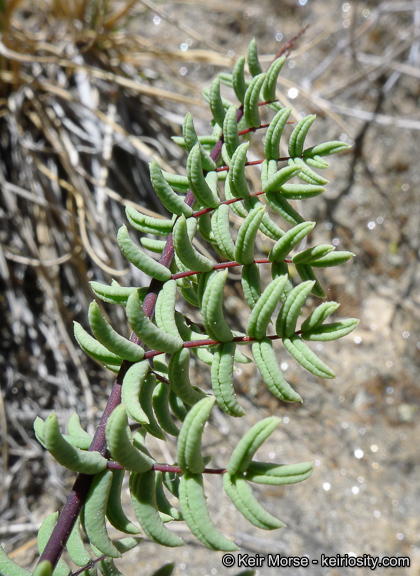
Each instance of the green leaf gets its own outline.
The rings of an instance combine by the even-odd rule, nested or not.
[[[330,302],[325,302],[318,306],[304,322],[302,323],[301,330],[305,332],[310,331],[317,328],[321,326],[325,320],[339,308],[340,304],[332,301]]]
[[[316,355],[301,339],[298,335],[295,335],[290,338],[283,338],[283,344],[292,356],[296,359],[299,364],[313,374],[322,378],[335,378],[335,373],[330,368],[319,359]]]
[[[144,355],[144,350],[137,344],[128,340],[116,332],[108,323],[103,316],[96,302],[92,302],[89,307],[89,312],[88,314],[90,326],[95,337],[105,348],[120,358],[126,359],[131,362],[137,362],[143,359]]]
[[[296,246],[312,231],[316,224],[315,222],[302,222],[291,229],[282,236],[272,248],[269,254],[269,260],[273,262],[280,262],[284,260],[294,248]]]
[[[188,413],[184,421],[178,438],[177,449],[177,459],[178,465],[184,473],[199,474],[203,472],[205,468],[205,464],[201,452],[202,434],[215,402],[215,397],[207,397],[202,399],[194,405]]]
[[[305,139],[310,127],[316,119],[316,115],[311,114],[302,119],[294,129],[290,137],[289,142],[289,156],[293,158],[303,156],[303,148]]]
[[[171,274],[170,270],[146,254],[145,254],[143,250],[134,243],[129,234],[126,226],[122,225],[118,231],[117,240],[122,253],[133,265],[151,277],[164,282],[170,278]]]
[[[293,264],[312,264],[313,262],[335,250],[335,247],[331,245],[323,244],[305,250],[296,254],[292,258]]]
[[[175,249],[178,256],[183,265],[187,267],[190,270],[201,272],[208,272],[214,268],[214,263],[208,258],[199,253],[194,247],[190,241],[187,229],[187,221],[183,215],[178,218],[178,219],[175,225],[173,235],[173,240]]]
[[[259,74],[252,80],[246,91],[244,101],[244,115],[246,123],[248,127],[259,127],[261,124],[258,105],[259,101],[260,92],[265,79],[265,74]]]
[[[246,180],[245,171],[246,155],[249,145],[248,141],[238,146],[233,155],[229,168],[228,180],[229,180],[230,191],[235,198],[248,198],[250,193]]]
[[[238,110],[236,106],[232,106],[227,112],[224,119],[223,129],[224,139],[229,156],[231,157],[240,144],[238,133],[237,118],[237,114]]]
[[[353,331],[359,323],[359,320],[353,318],[346,320],[340,321],[324,325],[302,333],[302,339],[310,341],[326,341],[335,340],[345,336]]]
[[[173,220],[164,219],[160,219],[144,215],[131,206],[126,206],[126,215],[129,222],[135,229],[143,233],[149,233],[164,236],[168,236],[172,230],[173,224]]]
[[[228,473],[232,476],[240,472],[245,472],[250,464],[255,453],[263,443],[272,433],[282,420],[280,418],[272,417],[268,417],[256,423],[245,435],[239,442],[233,452],[226,468]]]
[[[256,40],[254,37],[249,44],[248,48],[247,57],[248,66],[250,74],[254,77],[261,74],[263,71],[259,62],[257,48]]]
[[[157,161],[153,160],[149,165],[152,185],[154,190],[164,206],[170,212],[178,215],[183,214],[187,217],[191,216],[193,212],[192,208],[185,204],[184,199],[177,194],[167,182]]]
[[[236,96],[239,102],[243,103],[247,87],[247,84],[245,80],[244,70],[245,62],[245,57],[243,56],[239,58],[234,67],[232,75],[232,85]]]
[[[281,70],[286,60],[286,56],[283,56],[276,59],[270,66],[268,70],[266,75],[266,79],[264,83],[262,91],[263,97],[265,101],[272,101],[276,99],[276,86],[278,77]]]
[[[225,111],[224,105],[221,97],[220,90],[220,79],[217,77],[212,81],[209,93],[209,101],[210,107],[213,117],[215,121],[219,126],[223,126],[224,123]]]
[[[312,262],[311,261],[311,266],[316,267],[328,267],[337,266],[342,264],[350,260],[355,254],[351,252],[345,251],[336,251],[328,254]]]
[[[284,108],[279,110],[271,121],[266,133],[264,148],[265,156],[267,160],[276,160],[280,157],[280,153],[279,149],[281,136],[292,111],[292,108]],[[267,77],[266,82],[263,87],[263,92],[267,82]],[[270,100],[270,98],[265,98],[266,100]]]
[[[325,156],[335,154],[348,149],[352,146],[340,141],[330,141],[312,147],[304,150],[303,154],[304,158],[313,158],[316,156]]]
[[[252,461],[245,475],[245,479],[255,483],[269,485],[277,485],[275,486],[294,484],[305,480],[312,474],[314,462],[305,462],[297,464],[287,465],[281,465],[273,463],[267,463]]]
[[[188,157],[187,170],[188,177],[192,192],[193,192],[196,199],[204,208],[216,208],[220,204],[220,200],[216,192],[211,189],[204,176],[202,166],[200,145],[196,144],[191,150]]]

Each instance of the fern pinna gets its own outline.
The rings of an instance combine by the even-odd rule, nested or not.
[[[276,82],[286,57],[278,57],[264,74],[259,63],[255,40],[248,48],[248,76],[245,72],[245,57],[239,59],[231,74],[220,74],[204,92],[213,117],[211,135],[197,136],[191,114],[185,117],[182,137],[173,138],[188,154],[185,176],[163,172],[156,160],[149,165],[153,188],[172,218],[155,219],[128,207],[126,216],[131,226],[142,234],[140,248],[125,225],[118,231],[118,245],[129,262],[152,278],[149,288],[122,287],[114,281],[110,286],[92,282],[91,287],[97,299],[124,307],[133,333],[129,341],[108,324],[95,301],[88,311],[92,335],[76,322],[73,334],[83,350],[106,368],[118,374],[105,412],[93,439],[84,431],[76,413],[67,422],[68,435],[61,434],[54,412],[44,421],[37,417],[34,426],[38,440],[60,464],[79,474],[63,512],[47,517],[38,535],[40,559],[33,576],[68,576],[72,569],[60,558],[64,545],[78,569],[72,574],[120,574],[113,561],[146,537],[169,548],[185,544],[167,525],[183,520],[202,545],[215,550],[236,551],[237,545],[220,533],[210,518],[203,487],[203,473],[222,474],[224,490],[237,508],[251,524],[265,530],[280,528],[284,524],[262,507],[252,492],[252,483],[278,486],[303,481],[311,475],[313,462],[284,465],[254,461],[254,453],[282,421],[273,415],[258,422],[243,436],[223,469],[208,469],[201,448],[204,426],[216,405],[231,417],[244,417],[245,411],[236,397],[233,382],[235,363],[254,362],[270,392],[283,402],[302,402],[302,398],[285,379],[272,346],[277,339],[303,368],[321,378],[334,378],[334,372],[309,347],[305,341],[328,341],[347,335],[358,325],[355,318],[325,322],[338,308],[337,302],[323,301],[302,321],[302,310],[309,296],[326,298],[315,272],[318,268],[338,266],[354,255],[326,244],[299,249],[316,224],[305,219],[290,202],[321,195],[328,181],[315,170],[328,167],[324,157],[347,149],[346,143],[334,141],[306,147],[306,136],[316,117],[307,115],[290,130],[287,158],[280,158],[280,142],[292,111],[276,102]],[[244,301],[250,310],[245,334],[227,321],[223,306],[228,269],[240,270]],[[253,191],[246,176],[249,141],[243,140],[260,128],[266,128],[260,190]],[[164,440],[169,435],[177,438],[177,463],[160,465],[146,447],[148,434]],[[211,390],[199,389],[190,379],[189,369],[191,354],[210,368]],[[122,480],[127,471],[136,520],[128,519],[121,504]],[[7,576],[30,574],[10,560],[0,547],[0,571]],[[197,309],[200,321],[192,321],[176,308],[181,298]],[[256,252],[256,238],[260,233],[272,247],[263,257]],[[204,256],[193,243],[196,233],[213,248]],[[232,89],[239,103],[238,107],[221,96],[221,84]],[[112,542],[107,532],[107,522],[128,536]],[[272,121],[262,127],[260,117],[261,106],[272,110]],[[179,509],[168,502],[168,491],[179,503]],[[159,261],[145,253],[142,248],[160,255]],[[81,528],[86,536],[91,551],[83,543]],[[230,216],[239,224],[235,233]],[[241,352],[251,348],[252,358]],[[133,433],[128,421],[137,423]],[[263,281],[271,270],[271,282]]]

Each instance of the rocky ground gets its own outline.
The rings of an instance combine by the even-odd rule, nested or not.
[[[320,380],[295,366],[278,347],[280,359],[288,364],[286,376],[305,400],[302,406],[283,406],[264,390],[255,371],[246,365],[236,381],[247,416],[233,423],[220,412],[211,423],[205,442],[208,452],[213,454],[212,466],[224,466],[231,448],[251,425],[263,416],[276,413],[284,421],[259,452],[260,459],[287,463],[315,460],[314,474],[307,482],[282,489],[268,488],[256,490],[267,507],[288,525],[283,530],[266,533],[245,523],[222,492],[220,479],[212,477],[206,487],[212,516],[217,526],[241,545],[241,553],[307,556],[312,560],[337,554],[410,557],[410,568],[377,569],[380,574],[415,576],[420,570],[420,459],[418,450],[420,391],[418,375],[420,354],[419,236],[420,214],[419,128],[420,3],[416,2],[321,1],[291,0],[281,2],[262,0],[257,3],[235,1],[230,3],[166,2],[161,5],[163,12],[147,15],[148,20],[133,25],[159,45],[161,38],[186,52],[202,46],[190,30],[230,59],[242,54],[253,35],[267,64],[284,41],[290,38],[307,24],[311,25],[289,56],[280,86],[282,95],[300,115],[316,113],[318,118],[311,133],[312,139],[344,139],[353,145],[351,152],[331,158],[326,195],[304,203],[305,216],[318,222],[313,242],[330,242],[357,255],[355,260],[338,269],[328,269],[322,277],[330,298],[341,302],[340,316],[361,318],[357,331],[342,340],[319,347],[320,356],[337,372],[336,380]],[[126,576],[149,573],[165,561],[176,561],[176,575],[230,575],[239,571],[222,567],[221,553],[204,550],[182,526],[178,530],[188,543],[183,549],[167,550],[147,542],[119,563]],[[71,485],[71,478],[54,480],[54,468],[47,462],[51,471],[48,494],[37,488],[37,510],[31,502],[25,519],[11,518],[15,523],[36,522],[50,510],[53,486]],[[206,85],[219,66],[185,61],[173,70],[196,86]],[[354,569],[320,567],[289,569],[291,574],[351,575]],[[229,310],[242,321],[243,306],[234,281],[229,299]],[[174,456],[174,446],[156,442],[164,461]],[[18,548],[31,534],[12,538],[11,547]],[[265,565],[256,571],[261,576],[273,575],[275,569]],[[175,125],[186,112],[178,107],[171,112]],[[32,548],[23,550],[15,560],[32,559]],[[206,122],[206,110],[197,106],[193,112]],[[205,382],[209,374],[199,372],[196,377]]]

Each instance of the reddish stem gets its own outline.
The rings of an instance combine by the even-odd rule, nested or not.
[[[229,261],[231,262],[226,262],[214,265],[214,270],[219,270],[243,265],[235,261]],[[172,275],[171,279],[175,279],[174,280],[202,273],[198,271],[189,271],[185,272],[180,272]],[[260,264],[267,264],[272,262],[267,258],[261,258],[259,259],[255,259],[253,263]],[[286,263],[292,263],[292,258],[287,258],[283,260]]]

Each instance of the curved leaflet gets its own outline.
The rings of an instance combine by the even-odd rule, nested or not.
[[[144,351],[141,347],[125,338],[116,332],[108,323],[103,316],[96,302],[92,302],[89,307],[89,324],[96,339],[106,348],[119,357],[127,360],[131,362],[137,362],[143,359],[144,355]]]
[[[129,534],[138,534],[140,531],[134,523],[129,520],[123,509],[121,501],[121,494],[125,471],[116,469],[117,470],[112,470],[112,480],[107,503],[106,508],[106,515],[111,525],[119,531]]]
[[[243,266],[242,270],[241,281],[242,287],[244,294],[245,299],[252,310],[256,304],[261,295],[261,281],[260,277],[259,268],[257,264],[253,263],[248,265]]]
[[[224,318],[222,305],[223,299],[223,294],[225,283],[227,278],[228,270],[215,273],[208,282],[203,295],[201,311],[205,328],[209,336],[216,341],[227,342],[233,340],[233,334]]]
[[[256,237],[262,220],[265,209],[263,205],[260,205],[249,212],[247,216],[239,229],[235,247],[235,260],[241,264],[252,264],[254,260],[254,249]]]
[[[131,238],[125,225],[122,225],[118,231],[117,240],[122,253],[134,266],[141,270],[146,274],[154,278],[163,282],[171,278],[171,272],[164,266],[143,252],[143,250],[136,245]]]
[[[312,341],[331,341],[345,336],[353,331],[359,323],[359,320],[352,318],[350,319],[336,322],[324,325],[320,327],[302,333],[301,337],[305,340]]]
[[[260,126],[261,122],[259,112],[259,105],[258,107],[260,92],[266,75],[263,73],[254,77],[247,89],[244,99],[244,115],[247,126],[251,128]]]
[[[112,474],[111,470],[105,470],[99,474],[95,475],[87,497],[83,512],[83,527],[90,542],[99,550],[104,554],[113,558],[120,558],[121,554],[114,545],[108,535],[106,529],[106,511],[108,499],[112,481]]]
[[[166,181],[175,191],[180,192],[186,194],[190,187],[187,175],[180,175],[167,172],[162,170],[162,173]],[[201,142],[201,138],[198,138],[199,142]]]
[[[271,320],[271,316],[280,301],[288,279],[289,278],[285,275],[278,277],[269,284],[254,306],[250,315],[247,326],[247,335],[258,340],[260,340],[265,337],[267,328]]]
[[[168,236],[172,230],[173,224],[173,220],[156,218],[143,214],[131,206],[126,206],[126,215],[129,222],[132,227],[141,232],[146,234],[148,233],[163,236]]]
[[[226,468],[228,473],[232,476],[240,472],[245,472],[250,464],[255,453],[262,444],[271,434],[282,420],[276,417],[268,417],[255,424],[245,435],[239,442],[233,452]]]
[[[247,151],[249,146],[249,142],[245,142],[238,146],[232,156],[229,167],[228,180],[229,178],[230,191],[235,198],[249,198],[250,192],[246,180],[245,172],[246,158]]]
[[[313,473],[314,462],[306,462],[290,465],[279,465],[274,463],[252,462],[250,464],[245,476],[245,479],[258,484],[273,485],[279,486],[292,484],[304,481]]]
[[[307,265],[310,264],[326,255],[335,250],[334,246],[326,244],[322,244],[302,251],[296,254],[292,258],[292,262],[295,264],[303,264]]]
[[[316,267],[328,267],[337,266],[345,263],[355,256],[355,254],[351,252],[347,251],[335,251],[330,253],[311,262],[311,266]]]
[[[196,199],[204,208],[215,208],[220,205],[220,200],[216,193],[211,188],[204,177],[201,156],[200,144],[196,144],[191,150],[188,157],[187,166],[187,173],[192,192],[193,192]]]
[[[232,261],[235,259],[235,246],[230,232],[229,215],[229,207],[225,204],[221,204],[213,213],[211,220],[211,227],[216,248],[224,257]]]
[[[170,503],[165,494],[163,486],[163,479],[162,472],[156,470],[155,475],[156,501],[158,510],[164,514],[171,517],[175,520],[179,521],[182,520],[182,514],[174,507]]]
[[[292,108],[284,108],[279,110],[271,121],[266,133],[266,136],[264,144],[264,152],[267,160],[276,160],[280,157],[280,153],[279,149],[281,136],[292,111]],[[273,98],[264,98],[267,100],[271,100]],[[265,82],[263,89],[264,90],[266,84]]]
[[[62,466],[78,473],[91,474],[96,474],[105,469],[107,465],[107,460],[98,452],[81,450],[73,446],[64,438],[59,429],[57,418],[54,412],[48,416],[45,422],[44,431],[44,443],[46,448],[51,454]]]
[[[201,140],[197,136],[194,125],[193,119],[191,114],[187,113],[184,120],[183,129],[183,134],[186,148],[190,153],[191,149]],[[200,146],[201,156],[201,160],[203,169],[209,171],[215,170],[216,166],[215,162],[211,158],[207,153],[202,146]]]
[[[118,369],[120,367],[122,360],[119,356],[111,352],[86,332],[82,326],[78,322],[74,321],[74,335],[76,340],[83,351],[94,359],[105,365]]]
[[[79,518],[75,524],[66,545],[67,550],[71,560],[79,567],[84,566],[90,562],[91,558],[84,545],[80,531],[80,523]]]
[[[174,228],[173,239],[176,252],[178,257],[185,266],[190,270],[201,272],[208,272],[214,268],[214,263],[209,259],[198,252],[192,244],[188,234],[187,226],[187,222],[184,216],[181,216],[177,221]]]
[[[122,402],[126,405],[129,416],[134,420],[145,425],[149,423],[149,419],[142,407],[140,401],[140,392],[149,369],[149,365],[147,361],[142,361],[131,366],[126,373],[123,379],[121,394]]]
[[[205,463],[201,454],[201,444],[204,427],[209,417],[215,402],[215,398],[207,397],[202,399],[193,406],[187,415],[184,421],[178,438],[177,451],[177,459],[178,465],[184,473],[200,474],[205,469]]]
[[[145,378],[140,388],[140,393],[139,400],[142,408],[147,416],[149,423],[147,424],[143,424],[144,429],[150,434],[162,440],[166,441],[166,437],[156,420],[153,410],[153,394],[156,383],[156,378],[154,374],[150,373]]]
[[[285,55],[276,59],[270,66],[266,74],[266,78],[262,90],[262,94],[265,101],[274,101],[276,98],[276,86],[278,77],[281,70],[286,60]]]
[[[312,147],[304,150],[303,154],[304,158],[311,158],[335,154],[348,149],[351,146],[341,141],[330,141]]]
[[[210,517],[207,506],[206,499],[204,494],[203,483],[201,474],[193,474],[187,473],[181,477],[179,489],[179,499],[181,511],[183,517],[191,531],[196,537],[200,541],[207,547],[214,550],[231,551],[236,551],[238,548],[235,543],[223,536],[216,528]]]
[[[238,110],[236,106],[233,106],[228,109],[225,116],[223,126],[224,142],[226,145],[227,151],[230,157],[231,157],[240,144],[240,140],[238,135],[237,118],[237,114]]]
[[[175,416],[182,422],[183,422],[188,412],[189,406],[184,403],[176,394],[171,388],[169,392],[169,403],[172,410]]]
[[[191,216],[193,212],[192,208],[185,204],[184,199],[176,194],[176,193],[167,182],[157,161],[153,160],[152,164],[149,164],[151,181],[154,190],[164,206],[170,212],[178,215],[183,214],[187,217]]]
[[[304,219],[287,201],[281,194],[277,194],[272,192],[268,192],[265,196],[267,204],[276,212],[281,215],[283,219],[294,226],[304,221]]]
[[[329,181],[321,176],[310,168],[301,158],[295,158],[288,161],[289,165],[301,168],[301,170],[299,174],[299,178],[307,183],[316,185],[317,184],[322,186],[327,185]]]
[[[221,96],[220,91],[220,80],[217,76],[212,82],[210,87],[209,96],[209,103],[212,115],[215,121],[219,126],[223,126],[225,114],[225,110]]]
[[[239,102],[243,103],[247,87],[245,79],[244,69],[245,63],[245,57],[243,56],[237,60],[232,73],[232,85],[236,96]]]
[[[285,526],[285,524],[273,516],[263,508],[253,494],[245,479],[240,475],[231,476],[227,472],[223,476],[223,485],[226,492],[239,512],[251,523],[255,526],[262,529],[269,530],[277,529]]]
[[[301,192],[303,185],[287,185],[286,182],[295,176],[300,174],[301,170],[300,166],[286,166],[272,175],[267,178],[262,184],[262,188],[266,194],[276,192],[282,192],[282,195],[286,197],[287,195],[287,190],[286,186],[298,186]],[[296,190],[293,187],[292,190]],[[286,195],[284,192],[286,189]]]
[[[83,438],[91,442],[92,438],[91,435],[86,432],[82,427],[80,423],[80,419],[77,413],[73,413],[70,417],[67,423],[67,429],[69,435],[78,437]]]
[[[314,285],[314,281],[307,281],[300,284],[293,289],[288,296],[278,316],[276,324],[276,333],[281,337],[285,336],[290,337],[295,333],[297,320],[307,297],[312,290]]]
[[[302,323],[301,330],[305,332],[315,329],[321,326],[325,320],[339,308],[340,304],[333,302],[324,302],[317,307],[306,320]]]
[[[289,142],[289,156],[293,158],[297,157],[301,157],[303,154],[303,148],[305,139],[310,127],[316,119],[316,115],[312,114],[313,115],[309,115],[302,119],[294,129],[290,137]]]
[[[140,242],[143,248],[156,253],[161,254],[166,244],[166,240],[158,240],[145,237],[141,238],[140,237]]]
[[[158,328],[176,338],[181,338],[177,328],[175,320],[175,307],[176,301],[177,285],[175,280],[168,280],[163,286],[158,295],[155,308],[155,318]]]
[[[17,565],[5,552],[2,546],[0,544],[0,568],[1,574],[4,574],[6,576],[31,576],[31,573]]]
[[[149,347],[163,352],[172,353],[180,349],[183,343],[181,338],[177,338],[165,332],[156,326],[145,314],[142,307],[138,292],[133,292],[128,299],[126,308],[126,312],[128,320],[132,329],[139,338]]]
[[[233,378],[234,360],[236,345],[233,341],[228,343],[221,344],[217,347],[211,367],[211,381],[213,390],[219,407],[232,417],[239,417],[245,415],[245,411],[240,405],[237,400],[233,384]]]
[[[153,464],[153,460],[144,453],[134,447],[130,440],[126,408],[125,404],[121,404],[114,409],[109,418],[106,427],[106,439],[111,456],[125,469],[135,472],[144,472],[152,468]]]
[[[292,388],[285,379],[281,370],[278,365],[273,348],[271,340],[265,339],[253,343],[252,348],[253,356],[258,369],[264,381],[272,394],[279,399],[286,402],[302,402],[302,398]]]
[[[189,377],[189,365],[190,353],[188,348],[184,348],[179,351],[171,355],[168,367],[168,375],[171,387],[174,393],[185,403],[189,405],[193,405],[203,398],[203,393],[192,387]]]
[[[254,37],[249,44],[247,54],[247,61],[250,74],[254,77],[262,73],[263,71],[259,62],[256,41]]]
[[[119,304],[125,306],[128,298],[131,293],[137,288],[133,287],[122,287],[117,284],[114,284],[110,286],[97,282],[91,280],[90,285],[95,295],[100,299],[105,302],[113,304]],[[143,300],[147,290],[146,288],[141,289],[141,299]]]
[[[311,265],[299,264],[295,264],[296,270],[303,282],[304,281],[310,281],[314,282],[312,290],[312,294],[316,296],[325,299],[326,295],[319,281],[313,271]]]
[[[284,232],[270,217],[266,210],[263,214],[259,229],[261,232],[273,240],[277,241],[281,237],[283,236]],[[255,208],[263,206],[263,205],[259,198],[254,196],[249,198],[245,199],[244,205],[247,210],[250,211]]]
[[[179,430],[173,421],[169,409],[169,386],[162,382],[159,382],[154,389],[152,399],[154,412],[158,423],[164,431],[173,436],[179,436]]]
[[[304,237],[308,235],[312,231],[316,224],[315,222],[303,222],[297,225],[283,235],[272,248],[268,257],[273,263],[274,261],[281,262],[287,257],[294,247],[298,245]]]
[[[185,544],[183,540],[168,530],[164,525],[158,511],[156,499],[155,473],[153,469],[143,473],[131,473],[129,482],[132,502],[137,517],[142,528],[149,538],[158,543],[164,546],[173,547],[181,546]]]
[[[319,359],[316,355],[301,339],[297,334],[289,338],[283,337],[283,344],[292,356],[297,360],[299,364],[313,374],[322,378],[335,378],[335,373],[330,368]]]
[[[307,184],[287,184],[282,185],[279,190],[284,198],[288,199],[297,200],[312,198],[318,196],[324,192],[325,188],[321,186],[317,185]]]

